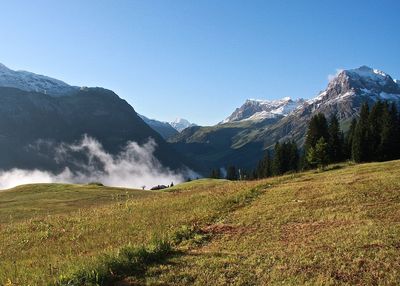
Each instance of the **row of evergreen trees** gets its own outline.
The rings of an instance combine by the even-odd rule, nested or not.
[[[364,103],[361,108],[359,119],[353,119],[346,137],[342,131],[337,116],[333,115],[328,121],[324,114],[320,113],[313,116],[309,123],[303,150],[300,152],[294,141],[276,142],[273,152],[267,150],[255,169],[251,173],[231,166],[227,168],[226,178],[231,180],[264,178],[275,175],[280,175],[289,172],[314,168],[324,168],[327,164],[341,162],[347,160],[352,160],[356,162],[387,161],[386,160],[400,159],[400,115],[394,103],[390,104],[386,102],[378,101],[370,109],[368,104]],[[211,178],[222,178],[220,170],[216,169],[211,172]]]
[[[254,178],[264,178],[273,175],[279,175],[287,172],[315,168],[324,168],[327,164],[341,162],[347,160],[352,160],[356,162],[387,161],[386,160],[400,159],[400,116],[394,103],[390,104],[386,102],[378,101],[370,109],[367,103],[363,103],[360,113],[359,119],[353,119],[346,137],[342,131],[336,115],[332,116],[328,121],[324,115],[320,113],[312,117],[309,124],[305,140],[304,148],[300,154],[295,142],[276,143],[273,157],[267,149],[265,156],[260,161],[254,173]]]
[[[351,158],[356,162],[386,161],[400,158],[400,118],[395,104],[393,103],[389,105],[387,102],[378,101],[370,110],[368,104],[363,104],[360,112],[360,116],[358,121],[353,120],[347,138],[347,147],[349,151],[351,148]]]
[[[292,171],[297,171],[299,166],[299,152],[296,143],[292,141],[282,143],[276,142],[274,149],[274,155],[273,157],[268,149],[266,152],[264,158],[261,159],[258,164],[253,175],[254,178],[263,178],[268,177],[274,175],[278,175],[286,173]]]
[[[227,173],[224,175],[220,168],[213,169],[211,172],[210,177],[211,178],[219,179],[224,178],[228,179],[229,180],[246,179],[245,177],[244,179],[241,173],[241,169],[237,170],[236,167],[231,165],[230,167],[229,165],[224,173]]]

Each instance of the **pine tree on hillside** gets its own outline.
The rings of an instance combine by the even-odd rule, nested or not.
[[[211,173],[211,176],[209,177],[216,179],[220,179],[221,177],[220,169],[218,168],[214,169],[213,169]]]
[[[382,126],[382,117],[385,109],[387,109],[387,104],[381,101],[377,101],[372,107],[368,117],[369,131],[368,129],[369,149],[369,157],[368,161],[373,160],[379,160],[382,156],[379,152],[379,147],[381,140]]]
[[[284,156],[283,149],[282,145],[278,142],[275,144],[274,151],[273,168],[273,172],[275,175],[279,175],[284,173]]]
[[[397,140],[398,135],[397,130],[398,127],[397,122],[397,109],[392,106],[389,111],[389,105],[385,102],[383,109],[381,120],[381,129],[380,140],[378,148],[378,152],[379,156],[378,160],[383,161],[387,160],[391,160],[397,158],[398,139]]]
[[[297,171],[299,164],[299,155],[297,146],[295,142],[290,142],[289,141],[282,143],[276,143],[274,151],[273,168],[273,174],[278,175],[283,174],[290,171]]]
[[[327,143],[329,137],[328,126],[327,121],[323,113],[318,113],[311,118],[308,128],[305,141],[305,150],[307,151],[308,148],[313,147],[315,146],[318,140],[322,137],[324,138]]]
[[[393,119],[392,119],[394,122],[394,130],[393,132],[395,133],[394,144],[394,150],[392,150],[392,151],[394,155],[393,159],[400,159],[400,111],[399,113],[395,103],[392,103],[390,106],[390,113]]]
[[[316,166],[321,169],[324,169],[325,167],[328,163],[329,162],[328,145],[325,140],[322,136],[317,142],[316,146],[310,148],[307,153],[307,160],[311,166]]]
[[[265,178],[271,176],[272,172],[272,161],[271,156],[269,150],[266,150],[264,157],[260,160],[256,169],[257,178]]]
[[[238,175],[235,167],[233,166],[229,166],[227,169],[227,175],[226,179],[231,180],[236,180],[238,179]]]
[[[293,141],[288,144],[288,155],[289,159],[288,160],[288,164],[289,170],[293,171],[297,171],[299,168],[299,159],[300,161],[299,155],[299,151],[297,145],[294,141]]]
[[[343,158],[342,154],[343,148],[342,134],[340,130],[339,122],[336,115],[334,115],[330,118],[328,130],[329,134],[328,145],[329,161],[332,162],[340,162]]]
[[[355,130],[357,123],[357,121],[354,117],[351,122],[349,130],[345,139],[344,151],[344,155],[345,159],[352,159],[352,147]]]
[[[369,152],[370,148],[369,141],[369,107],[367,103],[364,103],[361,108],[360,117],[356,125],[352,142],[352,157],[355,162],[366,162],[370,160]]]

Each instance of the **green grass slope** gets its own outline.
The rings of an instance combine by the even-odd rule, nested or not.
[[[14,220],[8,220],[9,213],[0,213],[0,284],[21,285],[221,285],[399,285],[400,278],[400,161],[344,166],[323,172],[309,172],[250,182],[234,182],[215,180],[200,180],[176,186],[168,192],[131,191],[137,193],[94,206],[95,197],[91,200],[86,198],[62,212],[39,213],[27,210],[27,216]],[[7,202],[0,192],[1,207],[11,208],[13,202]],[[19,194],[18,201],[22,201],[24,191],[13,191]],[[37,191],[44,186],[51,190],[51,185],[36,185]],[[98,192],[108,192],[99,187]],[[41,200],[52,193],[48,191]],[[105,200],[99,195],[98,200]]]
[[[105,204],[109,204],[134,198],[145,197],[155,194],[154,192],[144,192],[140,190],[99,186],[95,184],[83,185],[59,184],[33,184],[31,185],[23,185],[4,191],[0,191],[0,223],[11,222],[48,215],[57,214],[63,214],[85,208],[99,206]]]

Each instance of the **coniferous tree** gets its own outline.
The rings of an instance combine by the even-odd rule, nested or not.
[[[273,172],[275,175],[279,175],[284,173],[284,167],[283,169],[284,162],[284,158],[283,149],[282,145],[278,142],[275,144],[274,151],[273,168]]]
[[[300,170],[304,170],[306,169],[308,165],[306,157],[306,153],[304,148],[303,148],[299,151],[299,155],[298,168]]]
[[[311,166],[316,166],[321,169],[324,169],[327,164],[328,164],[329,160],[329,156],[328,151],[329,149],[328,144],[322,136],[317,142],[317,144],[309,149],[307,155],[307,160]]]
[[[368,156],[365,161],[379,160],[382,156],[379,152],[379,146],[381,141],[382,127],[383,126],[382,121],[382,117],[385,109],[387,109],[387,104],[381,101],[377,101],[372,107],[368,117],[368,145],[369,149]]]
[[[395,135],[394,142],[395,140],[394,147],[395,145],[394,149],[393,154],[394,152],[394,159],[399,159],[400,157],[400,114],[395,103],[392,103],[390,108],[390,112],[392,117],[394,121],[394,131]]]
[[[298,150],[297,146],[295,142],[288,142],[290,141],[282,143],[276,143],[274,151],[273,168],[273,174],[278,175],[283,174],[290,171],[297,171],[299,162],[299,157]]]
[[[235,166],[229,166],[227,170],[227,175],[226,179],[231,180],[237,180],[238,178],[237,172]]]
[[[369,144],[369,107],[367,103],[364,103],[361,108],[360,117],[356,125],[352,142],[352,157],[355,162],[365,162],[370,159],[369,152],[370,149]]]
[[[396,108],[392,106],[389,111],[389,106],[386,102],[383,107],[382,116],[380,121],[381,123],[381,129],[380,140],[377,152],[376,153],[380,155],[377,159],[382,161],[387,160],[391,160],[396,158],[396,150],[398,146],[397,137],[397,112]]]
[[[312,167],[306,157],[309,149],[314,148],[318,140],[322,137],[324,138],[327,143],[329,139],[329,134],[327,121],[325,116],[321,113],[318,113],[312,117],[309,123],[304,146],[304,155],[305,160],[303,160],[303,164],[304,162],[303,168],[307,168]]]
[[[211,176],[210,176],[211,178],[220,179],[221,177],[220,169],[218,168],[214,169],[211,171]]]
[[[319,139],[323,137],[327,143],[329,137],[328,126],[326,118],[323,113],[318,113],[311,118],[308,128],[305,141],[305,147],[306,151],[309,147],[314,147]]]
[[[272,162],[269,150],[266,150],[264,157],[259,161],[258,165],[256,170],[257,178],[265,178],[271,176],[272,170]]]
[[[354,117],[351,122],[350,127],[345,140],[344,151],[344,155],[345,159],[352,159],[352,147],[355,129],[357,124],[357,121]]]
[[[340,162],[343,158],[342,153],[343,149],[343,145],[342,136],[340,129],[339,122],[336,115],[333,115],[330,120],[328,130],[329,134],[328,145],[329,161],[332,162]]]
[[[288,161],[288,167],[290,171],[297,171],[299,168],[299,153],[297,145],[294,141],[293,141],[289,143],[288,148],[289,158]]]

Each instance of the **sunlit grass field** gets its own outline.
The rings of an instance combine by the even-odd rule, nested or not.
[[[182,184],[167,190],[158,192],[109,188],[99,186],[43,185],[27,185],[0,193],[0,284],[21,285],[247,285],[399,285],[400,278],[400,161],[382,163],[332,166],[323,172],[312,171],[250,182],[231,182],[223,180],[200,180]]]

